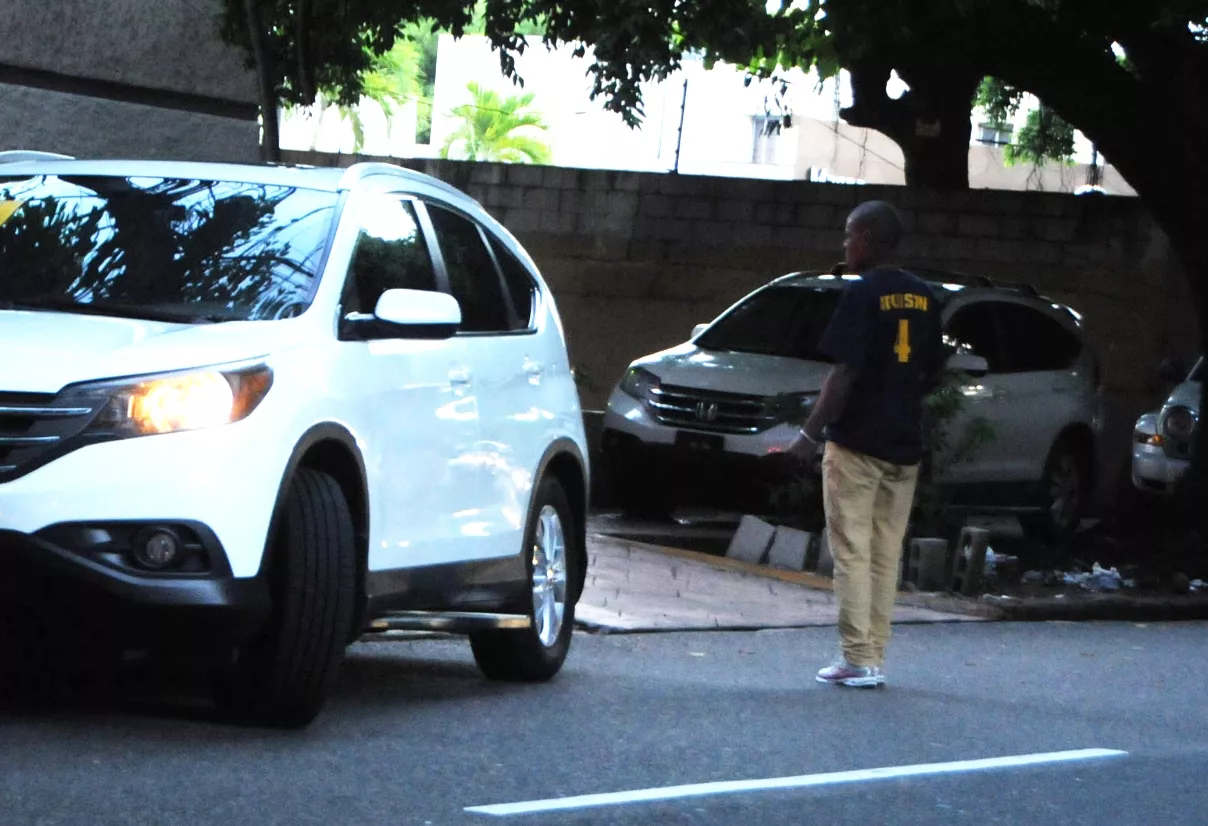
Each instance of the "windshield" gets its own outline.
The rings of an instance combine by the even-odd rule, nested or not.
[[[695,342],[705,350],[763,354],[829,362],[815,351],[829,322],[841,291],[834,288],[784,286],[766,288],[752,295],[728,312]]]
[[[335,209],[335,193],[255,183],[154,178],[47,176],[0,178],[0,309],[53,310],[186,321],[262,320],[286,318],[300,313],[311,303],[317,283],[317,271]]]

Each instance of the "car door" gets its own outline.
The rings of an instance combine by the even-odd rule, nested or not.
[[[479,409],[481,436],[477,456],[483,475],[480,501],[476,503],[474,540],[482,557],[513,556],[521,550],[534,473],[543,446],[549,442],[542,435],[550,425],[541,402],[543,375],[547,359],[532,323],[534,283],[514,284],[514,292],[506,287],[488,233],[472,218],[449,207],[428,202],[427,211],[439,242],[452,293],[463,309],[463,322],[458,338],[467,345],[474,370]],[[514,307],[513,296],[524,302],[522,320]]]
[[[994,302],[976,300],[962,303],[953,302],[944,326],[944,343],[956,352],[982,356],[990,367],[984,376],[972,377],[960,388],[961,408],[945,427],[944,445],[933,457],[937,481],[952,484],[972,484],[996,482],[1004,478],[1010,461],[1008,447],[999,435],[1004,418],[1011,414],[1002,391],[1002,345]],[[994,439],[971,450],[962,447],[977,425],[979,419],[997,434]]]
[[[1045,311],[1031,304],[1007,300],[993,301],[1002,344],[1002,360],[995,378],[999,414],[997,435],[1004,460],[1002,481],[1035,482],[1042,477],[1049,452],[1063,429],[1070,424],[1090,417],[1083,392],[1088,380],[1078,374],[1077,360],[1082,348],[1081,339]]]
[[[354,397],[370,497],[369,570],[376,571],[454,562],[464,553],[458,513],[464,506],[465,492],[478,484],[476,471],[461,460],[472,452],[479,436],[478,417],[467,344],[463,339],[424,340],[378,337],[368,341],[346,341],[341,373],[348,394]],[[441,284],[414,200],[402,195],[365,193],[356,195],[352,211],[359,228],[341,301],[341,315],[371,315],[381,294],[388,289],[438,290]]]

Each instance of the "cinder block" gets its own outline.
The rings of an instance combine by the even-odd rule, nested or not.
[[[914,584],[920,591],[944,591],[948,565],[948,540],[933,538],[917,538],[910,541],[903,573],[903,581]]]
[[[809,533],[785,526],[777,526],[768,553],[767,565],[774,567],[792,571],[801,571],[805,570],[808,555],[813,536]]]
[[[762,564],[774,537],[776,530],[772,525],[754,516],[744,514],[726,552],[727,558],[758,564]]]
[[[954,587],[965,595],[975,595],[980,587],[984,568],[986,551],[989,544],[990,530],[967,526],[961,532],[954,567]]]

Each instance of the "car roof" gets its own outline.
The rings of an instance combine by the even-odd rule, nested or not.
[[[345,168],[281,164],[253,164],[194,161],[121,159],[76,159],[50,153],[20,151],[0,152],[0,176],[57,175],[77,175],[176,178],[235,181],[259,184],[297,187],[334,192],[351,189],[360,182],[373,177],[388,176],[413,185],[434,188],[454,198],[465,199],[466,194],[437,178],[393,164],[377,162],[357,163]]]

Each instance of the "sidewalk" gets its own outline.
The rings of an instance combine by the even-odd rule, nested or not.
[[[751,566],[690,551],[665,548],[589,532],[587,584],[575,614],[580,625],[597,632],[615,632],[783,628],[837,625],[837,605],[828,580],[808,574],[798,574]],[[982,616],[942,611],[908,603],[918,601],[903,595],[895,609],[894,622],[947,622],[983,620]]]

